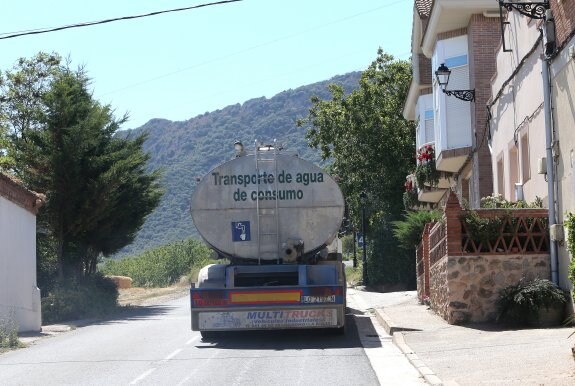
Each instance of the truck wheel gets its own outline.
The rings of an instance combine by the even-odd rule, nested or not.
[[[203,340],[215,339],[216,338],[219,336],[219,332],[217,331],[200,331],[201,336]]]
[[[339,327],[331,329],[331,333],[335,335],[345,335],[345,326],[340,326],[342,327]]]

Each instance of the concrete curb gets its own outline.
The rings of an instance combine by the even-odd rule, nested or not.
[[[392,319],[388,316],[380,309],[375,309],[375,317],[385,330],[392,338],[393,343],[400,349],[410,362],[418,371],[428,384],[438,386],[443,385],[443,383],[439,377],[428,367],[421,361],[417,355],[408,345],[405,341],[403,333],[400,331],[411,330],[409,329],[403,328],[395,324]]]
[[[397,331],[401,331],[400,327],[398,327],[384,311],[380,309],[375,309],[375,314],[376,318],[378,321],[383,327],[387,333],[391,336]]]
[[[401,350],[411,363],[418,371],[422,375],[426,382],[431,385],[438,386],[443,385],[443,383],[439,377],[428,367],[419,358],[407,344],[404,339],[403,332],[394,332],[392,338],[393,343]]]

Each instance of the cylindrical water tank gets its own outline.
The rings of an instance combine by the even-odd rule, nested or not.
[[[339,230],[344,210],[344,201],[342,193],[334,179],[317,166],[295,156],[281,153],[275,154],[270,153],[267,157],[259,156],[251,155],[236,158],[213,169],[199,182],[192,196],[191,209],[192,217],[197,230],[210,246],[224,255],[233,258],[270,260],[279,259],[288,261],[296,255],[304,255],[332,242]]]

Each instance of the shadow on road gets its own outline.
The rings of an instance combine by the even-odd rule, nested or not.
[[[167,314],[178,308],[174,306],[164,305],[151,305],[149,306],[124,306],[112,315],[103,320],[97,322],[92,324],[108,324],[120,322],[156,318]]]

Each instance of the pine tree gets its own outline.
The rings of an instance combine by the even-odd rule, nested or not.
[[[36,115],[34,127],[25,127],[13,137],[16,159],[15,172],[31,189],[46,194],[47,204],[39,211],[38,226],[55,241],[59,276],[80,278],[95,273],[98,256],[112,253],[131,242],[146,217],[158,204],[162,194],[159,184],[159,172],[149,172],[146,166],[149,156],[141,150],[146,136],[129,139],[116,138],[115,134],[127,117],[116,120],[110,105],[102,105],[94,100],[89,89],[90,80],[83,69],[73,70],[62,65],[54,74],[49,85],[41,95],[40,114]]]

